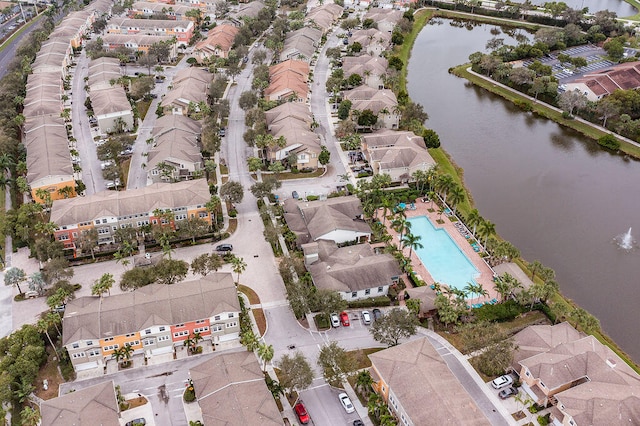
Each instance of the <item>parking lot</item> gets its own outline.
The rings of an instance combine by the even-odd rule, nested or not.
[[[584,57],[588,63],[585,67],[575,68],[569,64],[561,64],[557,58],[558,53],[554,53],[538,59],[542,64],[552,66],[552,74],[563,84],[567,83],[588,73],[615,65],[616,64],[606,58],[606,52],[600,47],[593,45],[585,45],[568,48],[559,53],[575,57]],[[523,66],[530,66],[535,60],[532,59],[523,60]],[[635,54],[635,52],[630,53]]]

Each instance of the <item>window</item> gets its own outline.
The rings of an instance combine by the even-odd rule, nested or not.
[[[201,324],[205,322],[205,320],[198,320],[197,319],[196,324]]]
[[[151,338],[152,339],[145,339],[143,342],[144,345],[146,346],[155,344],[155,339]]]
[[[70,240],[69,239],[69,238],[68,234],[63,234],[59,236],[59,240],[62,241]]]
[[[113,341],[115,339],[112,337],[110,338],[105,338],[104,341],[105,342]]]
[[[383,287],[381,286],[379,287],[378,288],[378,293],[382,293],[383,291]]]
[[[166,330],[166,327],[164,326],[160,326],[159,329],[160,332],[162,332]]]
[[[194,333],[199,333],[203,332],[208,331],[209,328],[205,326],[205,327],[196,328],[192,331],[194,331]]]
[[[211,327],[211,331],[213,332],[217,332],[222,331],[223,327],[220,325],[215,325]]]
[[[72,354],[72,358],[75,359],[81,358],[85,357],[85,353],[83,352],[79,352],[81,353],[76,353]]]
[[[100,350],[96,349],[93,349],[89,351],[88,354],[89,357],[98,356],[101,354]]]
[[[540,381],[540,384],[542,388],[546,388],[545,384],[544,383]]]
[[[200,212],[198,213],[199,217],[200,218],[204,218],[208,217],[208,213],[206,212]]]
[[[228,316],[228,318],[233,318],[234,317],[234,313],[229,313]]]
[[[105,224],[107,223],[107,219],[102,219],[102,223]]]
[[[135,336],[135,333],[129,333],[125,335],[126,338]]]
[[[369,295],[371,291],[370,289],[366,289],[365,291],[365,295]]]
[[[76,349],[79,348],[79,344],[77,343],[73,343],[72,346],[72,348]]]
[[[226,323],[226,328],[230,328],[237,327],[237,322],[228,322],[230,323]]]
[[[93,345],[93,341],[89,340],[90,341],[86,341],[85,343],[87,346],[91,346]]]
[[[216,315],[215,317],[214,315],[214,320],[219,321],[221,319],[220,315]]]
[[[145,332],[146,335],[151,334],[151,330],[150,329],[146,329]]]
[[[170,336],[168,335],[162,335],[164,336],[159,336],[158,338],[158,342],[166,341],[170,339]]]
[[[357,296],[357,292],[352,292],[351,295],[352,298],[356,298]]]
[[[140,345],[140,341],[138,340],[132,340],[134,341],[130,341],[126,343],[130,345],[131,346],[135,346]]]
[[[175,327],[177,328],[184,327],[185,324],[183,323],[181,324],[177,324]],[[161,331],[163,331],[162,329]]]
[[[186,336],[189,335],[189,331],[185,331],[187,330],[183,331],[182,331],[174,333],[174,337],[177,338],[182,336]],[[159,339],[160,341],[160,338]]]

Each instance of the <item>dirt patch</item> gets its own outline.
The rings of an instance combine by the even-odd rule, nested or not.
[[[47,362],[39,370],[35,383],[36,388],[34,392],[38,397],[47,400],[58,397],[59,385],[64,382],[58,370],[58,362],[54,351],[49,347],[47,347],[48,355]],[[43,381],[47,379],[48,388],[44,391]]]
[[[356,361],[357,369],[359,369],[371,367],[371,362],[367,355],[374,353],[382,350],[384,348],[367,348],[365,349],[350,351],[347,353]]]
[[[260,335],[263,336],[266,331],[266,318],[262,309],[260,308],[255,308],[257,309],[252,309],[252,312],[258,328]]]
[[[249,300],[250,305],[260,304],[260,300],[259,297],[255,291],[248,287],[244,285],[239,284],[238,286],[238,290],[245,294]]]
[[[516,420],[520,420],[525,418],[526,416],[524,412],[522,411],[518,411],[514,413],[513,412],[512,417]]]
[[[128,399],[125,401],[129,404],[128,409],[130,409],[138,407],[146,404],[149,401],[144,397],[137,397],[132,399]]]
[[[233,234],[236,231],[237,227],[237,219],[233,218],[230,218],[229,221],[229,225],[227,231],[229,234]]]

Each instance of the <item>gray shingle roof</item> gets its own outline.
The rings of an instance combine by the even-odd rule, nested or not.
[[[40,426],[80,426],[87,425],[120,426],[118,405],[113,381],[109,380],[102,383],[72,392],[53,399],[43,401],[40,407],[42,421]]]
[[[67,304],[64,317],[63,341],[64,345],[80,340],[89,339],[100,339],[139,331],[154,325],[172,325],[212,317],[223,312],[238,312],[240,308],[236,288],[230,273],[215,273],[198,280],[183,282],[171,285],[153,284],[138,289],[132,292],[100,298],[91,296],[82,297],[72,300]]]

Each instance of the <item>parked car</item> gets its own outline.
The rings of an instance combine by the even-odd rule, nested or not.
[[[491,382],[492,386],[496,389],[500,389],[504,387],[509,386],[513,383],[513,378],[509,375],[504,375],[495,379]]]
[[[501,399],[506,399],[510,397],[518,394],[518,390],[517,389],[513,387],[509,387],[500,391],[498,395]]]
[[[297,191],[292,191],[292,198],[297,200],[298,198],[299,200],[299,193],[298,195]]]
[[[135,419],[126,423],[126,426],[142,426],[146,425],[146,420],[143,418],[139,418]]]
[[[330,320],[332,327],[339,327],[340,325],[340,321],[338,316],[337,313],[333,313],[331,314],[330,315]]]
[[[305,407],[302,402],[300,402],[295,405],[294,409],[299,420],[301,424],[308,424],[310,420],[310,418],[307,412]]]
[[[221,128],[219,131],[219,135],[220,137],[224,137],[226,134],[226,130],[225,128]]]
[[[24,293],[24,298],[27,299],[36,298],[40,295],[39,294],[37,291],[33,291],[31,290]]]
[[[373,320],[376,321],[380,319],[383,315],[381,310],[377,308],[374,308],[372,311],[373,316]]]
[[[340,393],[338,396],[341,403],[343,407],[347,413],[351,413],[355,411],[355,408],[352,403],[350,399],[346,393]]]
[[[353,421],[353,426],[364,426],[364,424],[362,420],[361,420],[358,419]]]
[[[221,252],[229,252],[233,250],[233,246],[230,244],[221,244],[217,246],[216,247],[216,251]]]
[[[342,325],[343,326],[350,326],[349,317],[348,313],[344,311],[340,313],[340,321]]]
[[[64,312],[66,308],[66,304],[61,304],[63,305],[59,305],[53,308],[52,310],[57,313],[64,313]]]
[[[361,315],[363,324],[368,325],[371,323],[371,316],[369,312],[369,311],[364,310],[366,311],[362,311]]]

